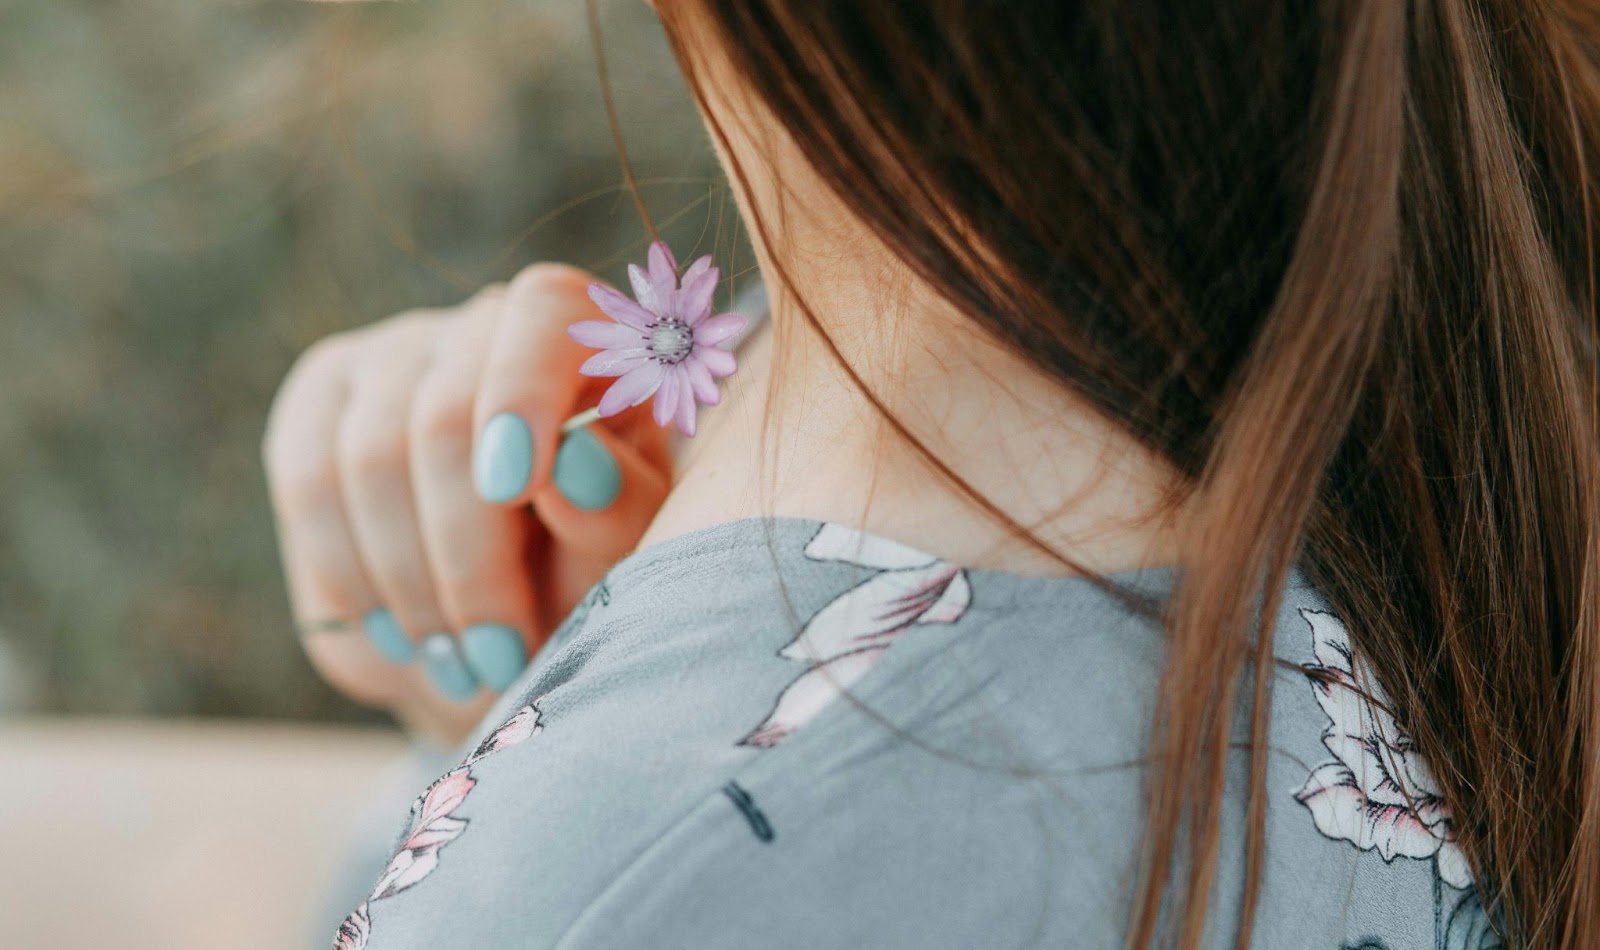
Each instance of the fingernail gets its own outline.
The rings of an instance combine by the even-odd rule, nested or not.
[[[471,698],[477,691],[477,681],[464,663],[453,638],[448,633],[440,632],[429,635],[420,644],[422,662],[433,683],[442,694],[455,701],[464,701]]]
[[[461,651],[468,667],[484,685],[497,692],[505,689],[515,681],[526,665],[528,659],[522,636],[516,631],[503,625],[487,623],[470,626],[461,633]]]
[[[389,610],[382,608],[376,608],[366,614],[363,620],[363,629],[368,639],[383,657],[393,663],[406,665],[414,658],[414,649],[411,641]]]
[[[553,480],[560,493],[575,507],[590,511],[603,509],[614,501],[620,490],[620,470],[605,446],[584,426],[568,434],[558,449],[553,464]]]
[[[474,462],[474,479],[477,490],[483,499],[492,503],[502,503],[512,500],[523,492],[532,473],[534,446],[531,431],[522,417],[510,412],[504,412],[491,417],[479,435]]]

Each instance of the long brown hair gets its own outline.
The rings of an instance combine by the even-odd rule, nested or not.
[[[1257,618],[1274,616],[1287,570],[1298,562],[1341,613],[1454,811],[1454,833],[1510,946],[1576,949],[1600,939],[1600,550],[1600,441],[1596,432],[1595,162],[1600,144],[1600,22],[1579,5],[1527,0],[1221,0],[1217,2],[740,0],[659,0],[658,7],[691,86],[704,101],[694,30],[710,24],[717,47],[842,201],[930,287],[1170,461],[1187,479],[1201,519],[1167,621],[1172,638],[1150,749],[1145,859],[1128,931],[1129,946],[1198,946],[1213,885],[1230,729],[1241,702],[1264,737],[1273,657],[1269,630],[1255,640]],[[1236,942],[1249,945],[1264,839],[1266,751],[1252,742],[1248,863]]]

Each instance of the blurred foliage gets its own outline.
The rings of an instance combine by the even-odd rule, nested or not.
[[[271,394],[298,352],[323,335],[406,309],[451,302],[537,258],[571,260],[618,280],[623,262],[641,256],[644,239],[607,127],[582,0],[343,4],[259,0],[0,0],[0,708],[126,714],[366,718],[315,680],[292,634],[258,456]],[[615,0],[602,6],[610,74],[630,155],[653,213],[678,248],[735,242],[733,207],[658,25],[642,0]]]

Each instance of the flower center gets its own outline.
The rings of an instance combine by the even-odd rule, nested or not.
[[[655,325],[650,332],[649,347],[656,358],[662,362],[676,364],[686,357],[692,348],[693,340],[693,332],[687,325],[676,321],[666,321]]]

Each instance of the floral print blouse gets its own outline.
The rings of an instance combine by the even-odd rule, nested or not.
[[[1162,631],[1087,580],[1035,578],[956,566],[888,539],[815,520],[784,518],[735,521],[652,546],[615,565],[487,717],[481,731],[421,793],[332,936],[334,950],[437,948],[881,948],[1121,948],[1140,840],[1142,767],[1162,655]],[[1268,837],[1254,946],[1316,950],[1488,950],[1500,946],[1473,890],[1471,870],[1455,843],[1449,808],[1350,641],[1347,624],[1296,574],[1277,618],[1277,653],[1300,670],[1279,673],[1270,732]],[[1230,948],[1243,866],[1245,757],[1234,760],[1210,945]],[[1163,568],[1112,575],[1119,584],[1158,599],[1171,590],[1172,572]]]

